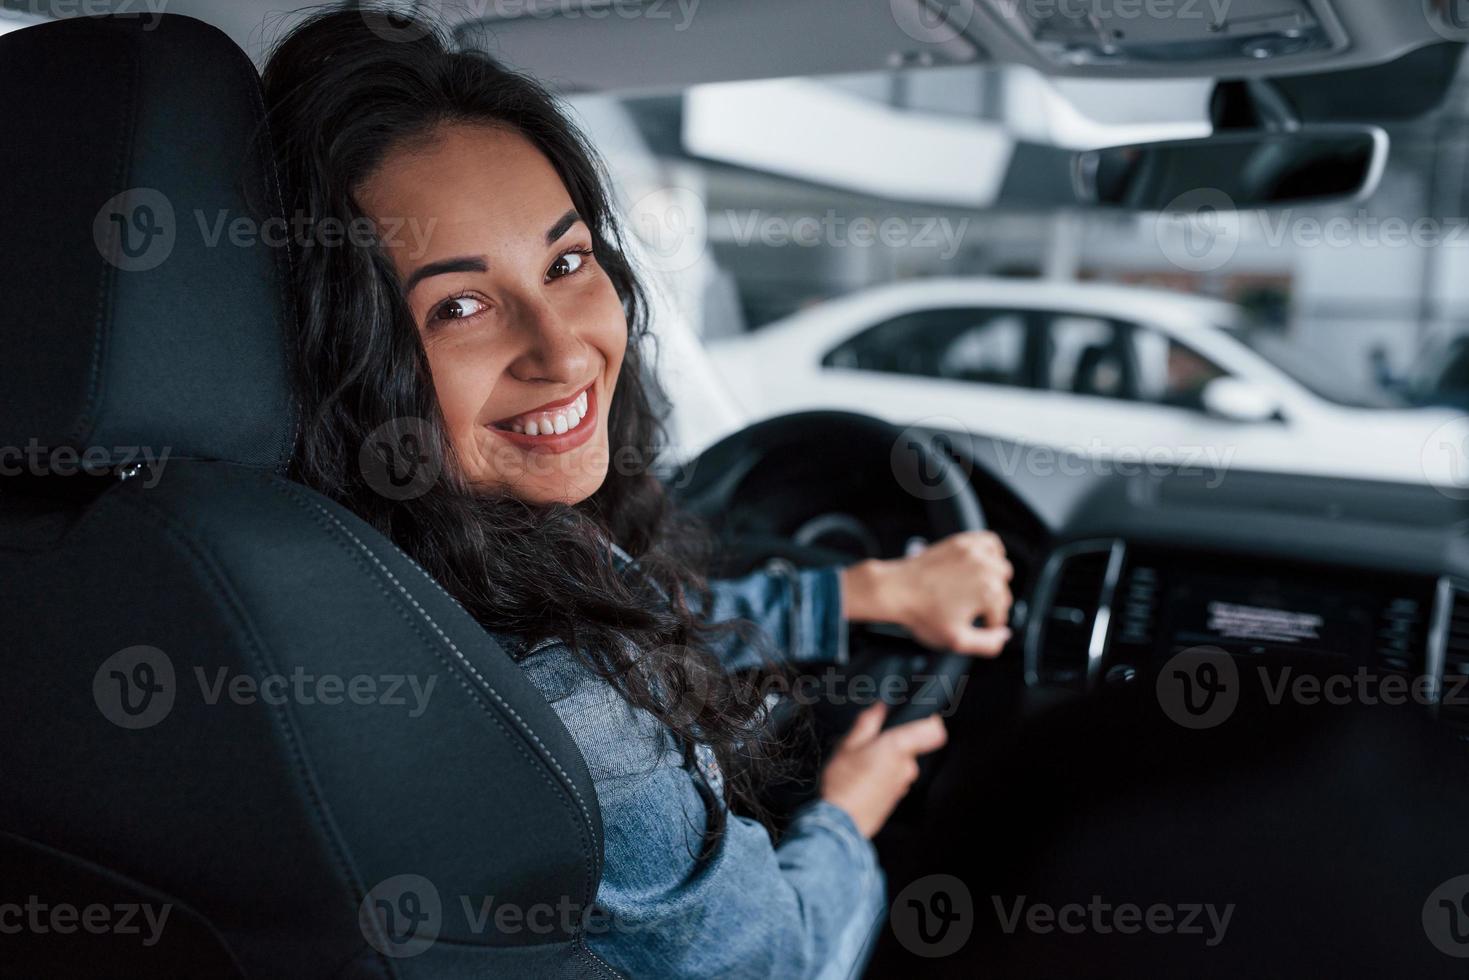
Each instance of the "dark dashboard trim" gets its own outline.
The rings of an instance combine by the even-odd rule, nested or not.
[[[1103,665],[1111,619],[1112,608],[1125,559],[1127,548],[1125,541],[1119,537],[1112,543],[1088,645],[1087,688],[1089,692],[1096,689]]]
[[[1098,619],[1105,604],[1109,621],[1111,599],[1121,567],[1125,544],[1122,539],[1109,537],[1076,541],[1058,547],[1049,555],[1038,577],[1026,632],[1024,652],[1024,673],[1026,685],[1034,687],[1040,684],[1039,668],[1040,644],[1045,628],[1045,621],[1050,614],[1057,578],[1065,562],[1078,555],[1093,553],[1110,553],[1108,568],[1098,599]],[[1107,623],[1103,621],[1100,639],[1094,622],[1088,645],[1088,690],[1092,687],[1104,653]]]
[[[1450,576],[1442,575],[1436,582],[1434,604],[1430,619],[1425,666],[1425,674],[1432,682],[1433,714],[1437,716],[1443,693],[1449,625],[1456,587]]]

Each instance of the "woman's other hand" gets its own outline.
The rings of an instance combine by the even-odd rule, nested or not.
[[[943,721],[937,714],[882,731],[888,708],[880,702],[864,711],[827,761],[820,778],[820,796],[849,814],[861,833],[869,839],[878,832],[919,774],[918,757],[936,750],[945,744],[947,735]]]
[[[1010,587],[1013,570],[998,536],[989,531],[968,531],[949,536],[905,559],[865,561],[842,570],[843,614],[851,621],[887,622],[905,626],[922,644],[938,650],[981,656],[996,656],[1011,636],[1007,623],[1012,602]]]

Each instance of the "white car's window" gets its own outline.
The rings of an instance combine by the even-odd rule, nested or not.
[[[1149,327],[1139,326],[1132,330],[1132,344],[1138,368],[1139,383],[1136,395],[1140,400],[1181,407],[1202,409],[1202,389],[1210,381],[1229,373],[1199,352],[1179,341]]]
[[[1015,384],[1021,375],[1025,346],[1026,322],[1019,314],[1008,313],[979,319],[964,329],[948,344],[940,358],[939,375],[945,378]]]
[[[1048,373],[1049,387],[1054,391],[1110,397],[1130,397],[1127,389],[1128,371],[1124,343],[1118,324],[1103,318],[1062,313],[1052,317],[1049,326],[1050,354]]]
[[[966,309],[936,309],[894,318],[869,328],[828,353],[823,363],[829,367],[1006,385],[1027,385],[1030,373],[1026,367],[1031,325],[1026,315],[1015,311]]]

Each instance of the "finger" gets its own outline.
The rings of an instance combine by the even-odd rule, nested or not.
[[[974,535],[974,539],[985,553],[990,556],[1001,558],[1005,557],[1005,550],[1002,541],[998,535],[991,531],[976,531],[970,533]]]
[[[842,741],[843,746],[858,746],[871,741],[880,735],[887,713],[887,705],[880,701],[860,713],[852,727]]]
[[[887,731],[882,737],[890,740],[896,748],[908,755],[922,755],[942,747],[947,742],[947,731],[942,719],[936,714],[925,718],[895,726]]]
[[[954,653],[991,657],[998,655],[1011,638],[1012,632],[1009,627],[976,627],[970,626],[961,630],[953,649]]]
[[[981,601],[978,612],[991,629],[1007,626],[1012,600],[1012,595],[1008,586],[1000,582],[989,582]]]

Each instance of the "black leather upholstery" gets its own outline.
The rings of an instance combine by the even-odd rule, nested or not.
[[[273,465],[286,458],[293,427],[283,345],[285,251],[229,233],[228,222],[247,218],[255,228],[281,209],[265,138],[258,77],[245,54],[212,28],[184,18],[163,17],[152,30],[149,18],[83,19],[36,26],[0,38],[0,91],[5,93],[0,154],[4,302],[0,325],[0,444],[87,447],[168,446],[172,455]]]
[[[135,476],[0,476],[0,614],[6,678],[0,696],[0,976],[460,977],[611,976],[585,946],[577,914],[593,900],[601,873],[601,827],[593,787],[568,732],[515,664],[418,566],[355,517],[279,473],[292,425],[285,395],[280,261],[270,248],[198,247],[186,209],[245,209],[276,200],[259,148],[262,132],[255,70],[221,33],[190,19],[167,15],[149,32],[145,20],[73,20],[0,38],[6,203],[28,219],[0,223],[8,263],[0,281],[0,443],[86,446],[116,442],[183,447],[158,470]],[[105,200],[143,180],[173,200],[179,219],[174,252],[150,272],[108,268],[92,244],[93,215]],[[110,908],[109,927],[89,930],[52,912]],[[154,944],[139,907],[170,911]],[[400,930],[392,937],[362,907],[390,909]],[[92,143],[88,128],[129,134]],[[129,906],[133,933],[115,928]]]

